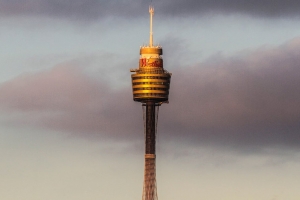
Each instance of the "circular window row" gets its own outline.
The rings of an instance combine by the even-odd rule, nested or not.
[[[169,96],[165,94],[150,93],[146,93],[144,94],[134,94],[134,97],[150,97],[148,96],[157,97],[163,97],[167,98]]]
[[[145,87],[143,88],[133,88],[133,91],[144,90],[154,90],[167,91],[170,89],[168,88],[151,88]]]
[[[147,84],[154,85],[168,85],[171,83],[167,82],[133,82],[132,85],[149,85]]]
[[[171,77],[157,76],[140,76],[138,77],[132,77],[132,80],[147,79],[156,79],[169,80],[170,78]]]

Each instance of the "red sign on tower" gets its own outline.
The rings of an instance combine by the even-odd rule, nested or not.
[[[152,58],[148,59],[144,58],[141,58],[140,61],[140,67],[157,67],[161,68],[163,67],[162,60],[163,59],[157,58]]]

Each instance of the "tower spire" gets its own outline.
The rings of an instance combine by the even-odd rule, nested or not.
[[[149,6],[150,20],[150,35],[149,46],[152,47],[153,45],[153,31],[152,30],[153,26],[153,22],[154,8],[153,6]]]

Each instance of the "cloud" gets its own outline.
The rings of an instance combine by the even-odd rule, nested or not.
[[[134,120],[140,117],[138,114],[130,115],[136,110],[132,101],[130,88],[124,89],[112,89],[104,81],[97,81],[89,77],[82,68],[73,64],[64,64],[53,67],[53,69],[33,74],[24,74],[14,79],[1,84],[0,89],[1,93],[0,98],[0,106],[6,113],[13,113],[10,123],[18,126],[19,123],[57,130],[61,130],[77,134],[100,135],[111,134],[114,136],[125,137],[127,133],[136,129]],[[125,102],[121,99],[129,99]],[[22,116],[17,114],[22,112]],[[104,74],[99,74],[100,77]],[[142,127],[142,121],[140,126]]]
[[[162,131],[169,132],[168,137],[178,137],[185,141],[195,143],[213,143],[229,145],[239,148],[246,148],[256,146],[281,145],[288,147],[298,147],[300,142],[299,129],[300,108],[299,104],[300,98],[300,90],[298,86],[300,83],[300,70],[299,66],[300,60],[299,50],[300,46],[300,38],[296,38],[283,45],[276,47],[264,47],[251,51],[246,51],[238,53],[232,57],[222,57],[222,55],[215,55],[203,63],[197,64],[188,68],[184,67],[180,70],[173,71],[170,103],[161,117],[167,125]]]
[[[3,15],[11,16],[18,15],[36,15],[56,17],[65,18],[76,20],[86,20],[97,19],[101,17],[110,16],[119,16],[134,17],[141,13],[140,9],[141,3],[134,1],[130,1],[122,2],[115,0],[110,1],[92,0],[67,0],[63,1],[57,0],[31,0],[27,1],[9,0],[0,0],[0,10]]]
[[[295,0],[285,1],[277,0],[270,2],[271,1],[247,0],[234,0],[224,1],[220,0],[216,1],[200,0],[202,1],[194,0],[189,0],[185,1],[181,0],[170,0],[166,1],[160,2],[158,8],[161,8],[163,13],[169,14],[174,16],[179,15],[198,15],[215,13],[226,14],[245,14],[258,17],[284,17],[299,16],[300,2]]]
[[[117,16],[130,18],[144,15],[145,11],[150,3],[150,1],[143,0],[141,1],[134,1],[130,0],[124,1],[110,0],[112,1],[94,0],[67,0],[63,1],[57,0],[30,0],[26,1],[12,0],[0,0],[0,12],[4,15],[8,16],[19,15],[39,15],[72,19],[79,20],[93,20],[109,16],[113,17]],[[299,1],[294,0],[286,1],[281,1],[277,0],[272,2],[255,0],[249,1],[244,0],[216,1],[207,1],[189,0],[185,1],[181,0],[168,0],[164,1],[154,2],[154,4],[159,13],[171,16],[197,16],[205,14],[245,14],[258,17],[299,17],[299,13],[300,5]]]
[[[296,38],[278,47],[262,47],[255,50],[238,52],[234,57],[224,57],[219,54],[213,56],[204,62],[171,70],[173,74],[171,85],[170,104],[161,106],[158,127],[162,137],[166,137],[171,141],[179,142],[183,145],[219,145],[235,149],[251,149],[255,150],[272,147],[293,148],[299,148],[300,138],[299,133],[300,125],[299,121],[300,117],[300,78],[300,38]],[[140,138],[143,127],[141,105],[132,101],[131,87],[125,86],[117,89],[104,79],[95,79],[87,75],[82,68],[71,63],[57,66],[50,70],[32,74],[24,74],[0,85],[0,108],[12,116],[7,120],[16,125],[21,123],[45,128],[69,132],[86,136],[96,135],[117,140],[132,140],[136,138]],[[103,77],[99,72],[99,76],[93,75],[93,77]],[[128,82],[130,76],[128,71]]]

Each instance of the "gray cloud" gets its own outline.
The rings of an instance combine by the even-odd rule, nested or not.
[[[171,0],[167,1],[160,2],[158,8],[162,8],[162,12],[172,15],[200,15],[209,13],[232,14],[246,14],[254,16],[269,17],[282,17],[299,16],[300,2],[295,0],[285,1],[280,0],[270,1],[248,0],[232,0],[224,1],[220,0],[216,1],[200,0],[189,0],[185,1],[181,0]]]
[[[123,16],[132,17],[137,16],[140,12],[141,2],[125,1],[122,2],[114,0],[110,1],[92,0],[68,0],[64,1],[56,0],[31,0],[27,1],[11,0],[13,1],[5,0],[0,0],[0,11],[2,15],[6,15],[10,16],[17,15],[36,15],[67,18],[75,20],[82,20],[95,19],[107,16]]]
[[[124,1],[110,0],[112,1],[94,0],[68,0],[64,1],[56,0],[30,0],[26,1],[12,0],[0,0],[0,11],[2,15],[42,15],[54,17],[61,17],[78,20],[95,19],[108,16],[131,17],[136,17],[143,16],[150,2],[145,0],[137,1],[128,0]],[[300,2],[295,0],[286,1],[278,0],[270,2],[271,1],[247,0],[212,1],[202,0],[201,1],[195,0],[167,0],[165,1],[154,1],[154,4],[159,13],[171,16],[188,16],[208,14],[245,14],[258,17],[299,17]]]
[[[300,90],[298,86],[300,83],[300,70],[299,66],[300,60],[299,50],[300,46],[300,39],[298,38],[278,47],[262,48],[252,51],[239,53],[233,57],[225,58],[220,55],[216,55],[204,62],[191,67],[184,67],[180,70],[173,71],[170,105],[166,106],[165,110],[160,118],[168,125],[162,127],[163,132],[169,132],[166,137],[177,137],[186,142],[201,143],[215,143],[227,145],[234,147],[253,148],[253,146],[262,147],[270,145],[274,145],[290,147],[299,147],[300,141],[300,137],[299,133],[300,127]]]
[[[105,82],[92,79],[84,73],[84,68],[71,64],[63,64],[57,66],[50,70],[41,72],[34,74],[24,74],[10,81],[1,84],[0,89],[2,93],[0,96],[0,105],[4,112],[12,113],[12,118],[9,119],[7,123],[28,125],[40,127],[44,127],[55,130],[61,130],[77,134],[87,134],[91,136],[101,135],[101,137],[109,136],[107,137],[130,138],[135,136],[139,127],[135,126],[135,121],[140,121],[140,128],[143,127],[141,118],[142,114],[135,113],[134,102],[130,101],[132,99],[130,88],[122,89],[113,89]],[[106,76],[102,71],[100,76]],[[21,117],[18,113],[22,113]],[[126,99],[129,101],[122,101]]]
[[[252,149],[257,150],[266,147],[299,148],[300,140],[299,132],[300,128],[300,91],[299,87],[300,83],[300,38],[297,38],[277,47],[264,47],[251,51],[240,52],[231,57],[214,56],[204,62],[190,66],[183,66],[169,71],[173,72],[169,105],[164,105],[160,108],[159,123],[159,131],[162,137],[184,144],[215,144],[237,149]],[[8,121],[14,124],[25,124],[70,132],[88,136],[93,135],[114,139],[130,140],[141,137],[143,127],[141,105],[132,101],[131,90],[128,86],[114,90],[108,82],[93,79],[85,74],[83,68],[65,64],[55,67],[51,70],[32,74],[26,74],[15,78],[0,85],[0,109],[12,116]],[[123,63],[122,67],[112,73],[126,70]],[[131,81],[129,71],[127,81]],[[22,113],[22,115],[14,115],[14,113]]]

